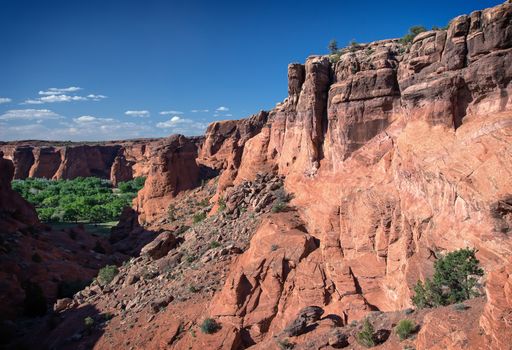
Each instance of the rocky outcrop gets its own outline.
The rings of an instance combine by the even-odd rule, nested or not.
[[[39,222],[34,208],[27,202],[16,192],[11,189],[11,181],[14,175],[15,169],[13,163],[9,160],[3,158],[3,152],[0,150],[0,224],[2,227],[2,231],[13,232],[20,227],[25,227],[34,225]]]
[[[202,140],[201,138],[187,138],[181,135],[175,135],[161,141],[153,147],[151,151],[148,175],[143,189],[139,192],[136,202],[140,222],[152,222],[157,218],[161,218],[162,214],[166,216],[171,199],[181,192],[198,186],[201,178],[200,167],[196,162],[199,145]]]
[[[14,179],[24,179],[29,177],[55,179],[72,179],[78,177],[87,177],[92,176],[109,179],[116,185],[118,182],[131,180],[135,177],[148,176],[151,148],[159,144],[160,139],[142,139],[140,140],[82,144],[84,143],[67,143],[35,141],[0,142],[0,149],[5,153],[5,157],[9,159],[14,163],[15,170]]]

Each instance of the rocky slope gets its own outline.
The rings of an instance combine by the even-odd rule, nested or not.
[[[146,186],[140,193],[126,230],[138,225],[161,234],[141,251],[145,254],[124,266],[113,284],[75,295],[73,306],[60,315],[63,321],[46,339],[56,339],[61,348],[91,347],[102,348],[159,348],[194,349],[287,348],[291,342],[299,349],[361,348],[354,336],[367,314],[382,331],[380,348],[395,349],[410,345],[418,349],[508,349],[512,334],[511,241],[512,217],[512,2],[453,19],[447,29],[420,33],[409,46],[392,39],[343,49],[339,57],[314,56],[288,67],[288,98],[269,112],[262,112],[246,120],[212,123],[204,138],[190,139],[178,136],[161,141],[148,158]],[[409,310],[413,284],[431,275],[433,263],[440,254],[464,247],[475,247],[486,275],[480,280],[486,296],[471,301],[461,311],[451,307],[418,311]],[[411,317],[421,326],[416,336],[402,344],[390,331],[399,319]],[[199,325],[209,316],[222,326],[214,335],[202,334]],[[91,336],[82,327],[84,316],[93,316],[96,322]],[[277,177],[284,185],[282,193],[274,186]],[[177,209],[181,214],[178,223],[171,219]],[[201,223],[194,222],[208,212],[210,217]],[[138,270],[153,271],[146,279]],[[100,315],[113,314],[108,322]]]

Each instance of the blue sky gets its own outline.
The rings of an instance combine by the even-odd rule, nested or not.
[[[0,0],[0,140],[31,139],[76,140],[100,140],[166,136],[173,133],[200,135],[210,121],[243,118],[262,109],[270,109],[287,95],[287,63],[303,62],[308,55],[325,53],[328,40],[335,38],[341,46],[353,39],[360,43],[402,36],[411,25],[442,26],[455,16],[498,4],[503,1],[432,0],[428,1],[280,1],[276,0],[234,1],[77,0]]]

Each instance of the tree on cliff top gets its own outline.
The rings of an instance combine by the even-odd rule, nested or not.
[[[328,48],[331,53],[331,54],[335,54],[338,50],[338,45],[336,40],[334,39],[333,39],[329,41]]]
[[[419,280],[414,288],[416,294],[412,297],[412,301],[418,308],[446,305],[461,302],[468,299],[477,294],[474,289],[477,284],[477,280],[476,276],[482,276],[485,272],[480,268],[478,259],[475,256],[476,250],[466,248],[449,253],[435,262],[434,267],[435,271],[432,280],[428,279],[423,283]]]
[[[407,44],[412,43],[412,42],[417,35],[427,30],[424,26],[420,26],[416,25],[418,26],[411,26],[413,27],[409,28],[409,32],[403,36],[400,40],[400,43],[405,44]]]

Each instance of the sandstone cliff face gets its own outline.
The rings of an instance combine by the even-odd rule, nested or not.
[[[512,102],[510,98],[512,73],[512,3],[454,18],[447,31],[428,31],[417,36],[409,49],[394,40],[373,43],[344,53],[336,64],[331,64],[326,57],[310,57],[304,65],[289,65],[289,97],[269,113],[268,121],[260,133],[246,142],[236,182],[275,167],[278,173],[285,175],[287,188],[293,193],[307,232],[319,240],[319,249],[298,261],[292,259],[296,272],[283,276],[272,274],[278,280],[267,283],[268,273],[261,273],[264,262],[253,261],[252,251],[235,263],[227,284],[210,309],[213,315],[226,318],[248,331],[250,338],[258,343],[267,334],[277,334],[304,306],[316,305],[343,313],[345,321],[358,318],[372,309],[391,311],[410,306],[411,288],[418,278],[429,276],[435,255],[463,247],[477,247],[481,261],[487,272],[507,266],[512,244],[508,236],[510,217],[508,199],[512,190],[510,156],[512,149]],[[498,310],[509,310],[508,298],[497,295],[485,309],[482,321],[496,345],[512,330]],[[260,242],[262,261],[272,259]],[[221,300],[231,300],[228,311]],[[302,243],[290,243],[300,252]],[[501,330],[493,333],[493,322]],[[271,234],[264,226],[262,235]]]
[[[78,177],[87,177],[91,176],[110,179],[116,186],[117,182],[130,180],[136,177],[147,176],[152,147],[159,144],[159,139],[110,142],[94,144],[63,144],[39,141],[25,141],[1,143],[0,148],[8,159],[12,160],[15,170],[14,179],[24,179],[29,177],[55,179],[72,179]]]

